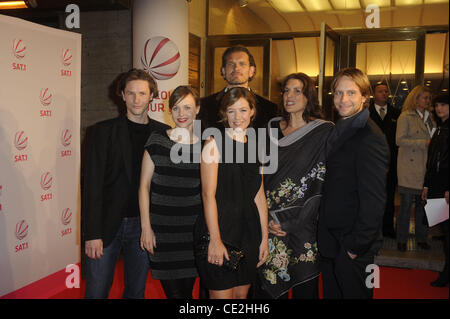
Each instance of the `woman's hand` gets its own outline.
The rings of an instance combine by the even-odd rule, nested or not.
[[[259,267],[265,263],[269,255],[269,252],[268,239],[266,238],[262,240],[262,241],[259,248],[259,261],[257,265],[257,269]]]
[[[147,250],[150,254],[154,255],[154,248],[156,248],[156,239],[153,231],[150,227],[149,229],[142,229],[140,241],[140,245],[142,250]]]
[[[427,198],[427,193],[428,189],[427,188],[423,188],[421,195],[422,202],[423,200],[424,202]]]
[[[283,237],[286,236],[286,232],[285,232],[281,229],[281,225],[279,224],[275,224],[275,223],[272,219],[269,223],[269,232],[274,235],[279,237]]]
[[[212,264],[214,264],[218,266],[222,266],[223,264],[223,260],[224,256],[229,261],[229,257],[228,252],[225,246],[221,240],[212,240],[211,238],[208,248],[208,262]]]

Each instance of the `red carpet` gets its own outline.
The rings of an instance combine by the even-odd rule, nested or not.
[[[449,287],[439,288],[430,287],[429,283],[437,278],[438,274],[436,272],[424,270],[413,270],[400,268],[380,267],[380,288],[374,289],[374,299],[449,299]],[[122,294],[123,286],[123,262],[119,261],[115,274],[113,285],[109,297],[111,299],[120,299]],[[163,299],[165,296],[159,281],[152,279],[150,273],[147,281],[146,298],[151,299]],[[67,289],[58,294],[54,295],[51,299],[81,299],[84,295],[85,283],[83,279],[79,289]],[[198,278],[194,288],[194,299],[198,299]],[[319,296],[322,297],[321,291]]]

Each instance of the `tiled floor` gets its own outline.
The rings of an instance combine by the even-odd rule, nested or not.
[[[435,271],[442,271],[444,264],[443,235],[439,224],[429,229],[428,243],[431,247],[429,251],[422,250],[416,247],[414,232],[414,220],[412,217],[410,224],[410,236],[407,243],[407,252],[402,252],[397,249],[397,243],[396,239],[384,237],[383,247],[380,252],[380,255],[375,258],[375,263],[381,266],[385,266],[416,269],[423,269]]]

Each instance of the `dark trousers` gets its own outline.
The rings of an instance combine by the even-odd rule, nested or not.
[[[372,255],[358,257],[352,260],[344,249],[343,248],[335,258],[326,258],[322,257],[320,261],[320,267],[322,272],[323,288],[323,299],[369,299],[373,298],[373,288],[367,287],[366,284],[366,279],[371,274],[366,272],[367,265],[374,263],[374,256]]]
[[[141,225],[139,216],[130,218],[124,218],[118,231],[112,243],[103,249],[103,256],[99,259],[92,259],[86,256],[85,262],[86,284],[85,299],[107,299],[114,277],[115,267],[122,249],[123,251],[124,273],[124,290],[122,298],[127,299],[145,299],[145,294],[146,282],[149,271],[149,261],[147,252],[142,250],[140,246]]]
[[[383,235],[393,235],[394,229],[394,223],[395,201],[395,194],[397,182],[396,178],[390,170],[388,174],[387,182],[386,187],[386,205],[385,212],[383,216]]]
[[[195,282],[195,277],[190,278],[186,278],[169,280],[162,280],[160,281],[164,291],[167,299],[193,299],[192,295],[193,289]]]

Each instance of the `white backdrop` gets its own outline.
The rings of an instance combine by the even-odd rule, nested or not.
[[[134,0],[133,5],[133,67],[140,69],[145,69],[156,79],[160,93],[159,98],[152,101],[149,111],[150,117],[173,126],[173,121],[169,110],[168,103],[170,92],[180,85],[188,85],[189,42],[189,24],[188,5],[186,1],[174,0]]]
[[[0,15],[0,297],[28,285],[80,261],[80,244],[79,231],[80,217],[79,194],[80,158],[80,87],[81,65],[81,35],[46,27],[15,18]]]

